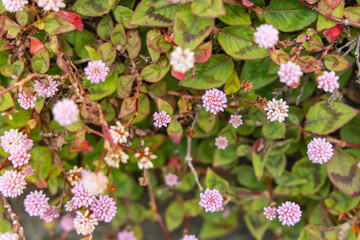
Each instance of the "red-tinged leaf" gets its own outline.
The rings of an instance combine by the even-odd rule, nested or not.
[[[246,7],[251,7],[255,5],[250,1],[248,0],[242,0],[242,4]]]
[[[182,166],[179,156],[173,156],[175,157],[171,157],[168,162],[167,165],[167,167],[170,167],[171,166],[175,171],[180,172],[182,171]]]
[[[1,14],[0,17],[0,37],[1,37],[6,33],[8,33],[9,29],[15,27],[20,27],[17,23],[13,21],[5,14]]]
[[[34,55],[39,51],[44,48],[45,48],[44,44],[41,41],[34,37],[29,37],[30,39],[30,52],[33,56]]]
[[[195,63],[206,62],[210,57],[212,53],[212,41],[209,41],[199,46],[195,53]]]
[[[328,6],[332,9],[334,9],[340,4],[342,0],[324,0]]]
[[[2,38],[0,38],[0,52],[9,50],[14,48],[12,45],[8,44],[8,41]]]
[[[117,186],[113,185],[109,186],[108,190],[109,192],[113,192],[117,190]]]
[[[318,35],[314,35],[310,40],[305,42],[304,45],[306,51],[311,52],[318,52],[323,50],[324,48],[324,46],[321,39]]]
[[[88,235],[81,239],[79,240],[92,240],[93,236],[93,234],[92,233]]]
[[[321,65],[320,61],[316,60],[314,57],[310,56],[302,56],[297,58],[297,63],[300,67],[303,73],[308,73],[316,71],[321,71]]]
[[[126,116],[131,114],[131,113],[135,111],[135,98],[133,97],[129,97],[125,99],[124,99],[121,106],[120,114],[118,116],[119,120],[120,119]]]
[[[84,25],[83,25],[81,16],[75,13],[73,13],[62,11],[64,12],[58,13],[56,13],[55,17],[58,17],[68,22],[69,22],[74,25],[77,30],[82,31],[83,31]]]
[[[89,141],[85,140],[81,145],[77,145],[76,141],[74,140],[73,140],[68,147],[68,150],[71,152],[82,152],[87,153],[92,151],[95,149],[90,145]]]
[[[283,63],[284,63],[288,62],[290,58],[288,54],[285,52],[281,50],[270,50],[269,53],[271,58],[276,64],[281,65]]]
[[[68,68],[66,63],[62,56],[61,55],[57,57],[57,64],[59,67],[65,74],[68,73]]]
[[[125,45],[130,58],[130,59],[134,59],[135,58],[139,55],[141,48],[141,39],[140,37],[137,29],[130,29],[126,34],[127,41]]]
[[[167,132],[170,138],[177,143],[180,143],[181,139],[183,135],[183,130],[181,124],[175,119],[173,119],[167,128]]]
[[[335,54],[328,54],[324,59],[324,63],[325,67],[331,71],[339,72],[344,70],[350,67],[350,65],[348,61],[343,57]]]
[[[47,188],[48,186],[46,182],[47,181],[42,180],[38,178],[37,178],[35,182],[33,182],[36,186],[37,188],[42,189]]]
[[[86,139],[85,138],[86,131],[85,130],[81,130],[81,131],[76,132],[75,137],[75,141],[76,145],[82,145],[84,143]]]
[[[172,76],[180,80],[183,80],[187,72],[185,73],[183,73],[177,72],[172,69],[171,74]]]
[[[332,42],[333,41],[336,40],[341,33],[342,29],[341,28],[341,24],[338,24],[333,27],[328,29],[327,29],[323,31],[324,35],[330,38]]]

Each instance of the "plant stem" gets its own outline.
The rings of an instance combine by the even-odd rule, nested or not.
[[[2,195],[2,200],[4,204],[3,206],[7,211],[9,215],[13,225],[13,231],[19,233],[21,239],[24,240],[26,239],[25,236],[23,228],[19,222],[18,220],[19,218],[16,214],[12,209],[10,204],[8,203],[7,199],[3,196]]]
[[[273,194],[272,187],[271,179],[269,178],[268,177],[267,182],[269,193],[270,198],[271,202],[274,202]]]

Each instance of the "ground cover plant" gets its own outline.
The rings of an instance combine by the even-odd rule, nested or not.
[[[238,219],[243,219],[248,230],[255,239],[263,239],[266,232],[272,239],[360,239],[359,215],[360,187],[360,87],[359,57],[360,41],[360,1],[350,0],[116,0],[2,0],[0,6],[0,129],[0,196],[0,240],[36,239],[24,225],[18,211],[27,212],[29,218],[41,219],[52,239],[70,239],[70,234],[77,233],[77,239],[92,239],[101,225],[111,226],[112,231],[102,233],[101,239],[133,240],[138,239],[224,239],[241,225]],[[142,226],[145,221],[157,222],[162,230],[161,238],[148,235]],[[201,223],[196,230],[189,226],[193,221]]]

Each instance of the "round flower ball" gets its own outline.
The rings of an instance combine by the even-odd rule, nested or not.
[[[333,154],[333,149],[332,145],[328,142],[327,143],[326,138],[314,138],[307,146],[307,154],[309,158],[313,163],[322,164],[327,162],[332,158]]]
[[[78,121],[78,117],[79,111],[78,107],[73,100],[68,99],[64,99],[62,100],[57,102],[54,106],[52,111],[54,116],[54,120],[62,126],[67,126],[72,124],[73,123]]]

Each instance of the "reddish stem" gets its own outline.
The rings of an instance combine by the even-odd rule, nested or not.
[[[273,194],[272,187],[271,179],[269,177],[267,180],[267,183],[269,191],[270,198],[271,202],[274,202]]]
[[[256,107],[256,104],[250,101],[244,99],[233,97],[233,99],[238,100],[242,102],[244,102],[248,104],[252,105]]]
[[[2,95],[8,92],[17,87],[19,87],[19,85],[15,84],[9,87],[10,88],[4,89],[4,90],[0,92],[0,95]]]
[[[137,153],[137,151],[126,146],[121,144],[116,145],[126,150],[130,151],[134,153]]]
[[[0,171],[1,171],[6,165],[9,161],[7,158],[2,165],[1,164]]]
[[[101,171],[100,170],[101,165],[103,161],[106,150],[107,149],[103,148],[99,161],[96,171],[97,172]]]
[[[135,98],[135,113],[134,115],[127,124],[126,123],[125,129],[127,129],[133,121],[138,115],[138,109],[139,101],[139,97],[140,85],[141,85],[139,81],[137,81],[137,90]]]

